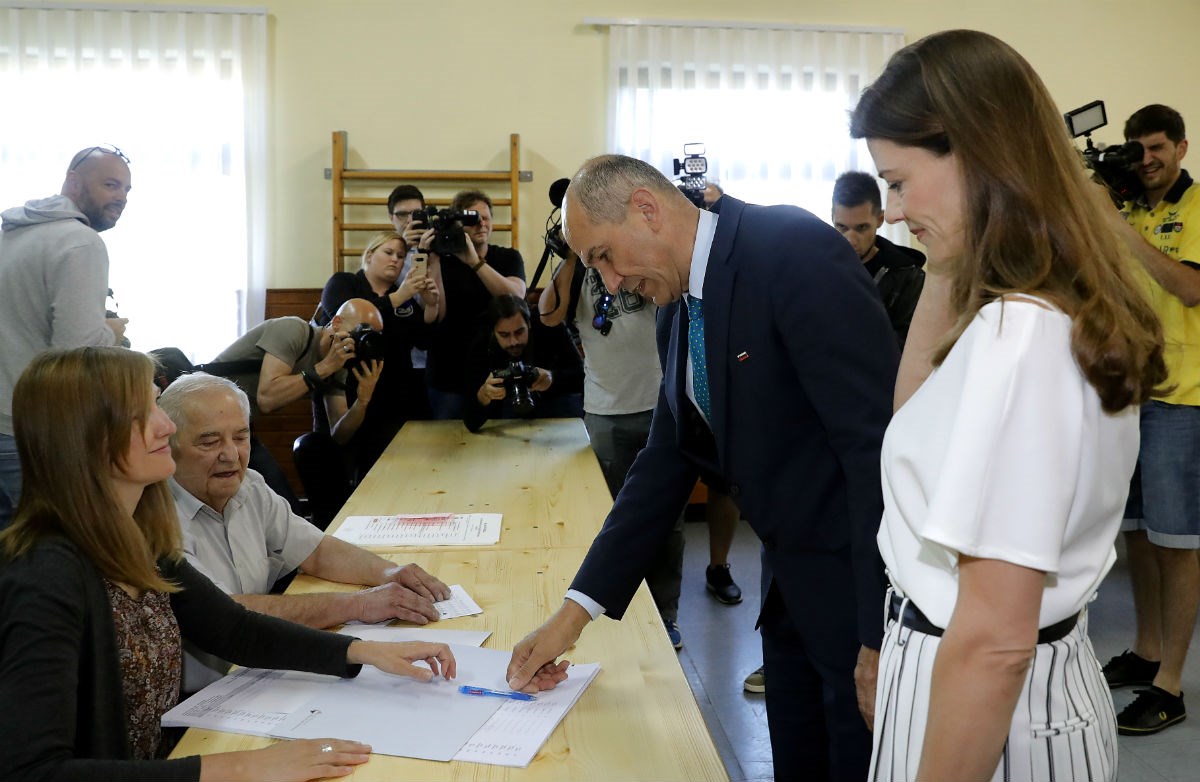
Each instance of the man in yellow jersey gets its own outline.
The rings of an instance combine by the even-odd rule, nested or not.
[[[1170,390],[1143,406],[1141,414],[1141,447],[1123,525],[1129,557],[1137,626],[1133,647],[1104,665],[1105,676],[1111,688],[1135,685],[1146,687],[1118,716],[1118,731],[1124,735],[1148,735],[1185,719],[1181,677],[1200,602],[1200,562],[1195,551],[1200,548],[1200,308],[1200,191],[1181,164],[1188,147],[1182,116],[1172,108],[1154,103],[1134,112],[1124,127],[1125,139],[1142,143],[1145,152],[1137,171],[1146,193],[1122,207],[1121,234],[1145,276],[1148,296],[1163,325]]]

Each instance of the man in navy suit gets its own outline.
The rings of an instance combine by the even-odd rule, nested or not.
[[[619,620],[700,475],[722,480],[761,540],[773,577],[760,614],[765,659],[773,678],[766,696],[776,779],[864,779],[869,765],[871,716],[886,582],[875,539],[881,513],[879,451],[888,419],[898,358],[896,342],[876,288],[848,244],[834,229],[798,207],[753,207],[726,195],[719,215],[697,209],[656,169],[631,157],[604,156],[587,161],[570,184],[564,204],[565,238],[586,265],[596,267],[610,290],[621,288],[650,297],[660,306],[657,341],[665,373],[649,437],[558,612],[516,646],[508,672],[513,689],[551,688],[565,676],[565,662],[554,662],[602,612]]]

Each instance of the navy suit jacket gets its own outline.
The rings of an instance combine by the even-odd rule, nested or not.
[[[847,241],[832,228],[800,208],[753,206],[727,196],[723,199],[702,292],[712,420],[711,432],[685,393],[687,314],[678,301],[659,309],[658,346],[665,373],[647,445],[639,455],[571,587],[598,601],[612,618],[620,618],[701,474],[719,476],[763,543],[769,565],[786,604],[801,605],[795,590],[813,588],[800,577],[808,552],[842,552],[853,566],[840,583],[828,585],[829,611],[854,613],[860,643],[878,648],[882,633],[882,604],[886,582],[875,538],[881,517],[880,446],[891,411],[898,356],[895,337],[876,288]]]

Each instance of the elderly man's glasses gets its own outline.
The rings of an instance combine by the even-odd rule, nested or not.
[[[612,322],[609,316],[610,311],[613,305],[614,295],[606,292],[595,302],[595,314],[592,322],[593,328],[599,331],[602,336],[608,336],[612,327]]]
[[[103,144],[95,146],[77,154],[68,170],[68,173],[72,172],[94,153],[98,152],[102,154],[107,154],[119,157],[124,163],[129,164],[131,160],[118,147],[108,144]]]

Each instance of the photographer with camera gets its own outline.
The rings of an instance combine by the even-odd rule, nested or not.
[[[522,418],[582,417],[583,370],[579,355],[564,326],[548,327],[532,322],[529,307],[523,298],[510,294],[492,298],[486,311],[487,330],[481,334],[466,365],[476,390],[466,404],[463,416],[464,425],[472,432],[477,432],[489,418]]]
[[[1140,197],[1125,202],[1120,213],[1111,212],[1112,222],[1143,270],[1149,300],[1163,327],[1169,391],[1141,406],[1139,453],[1122,527],[1128,552],[1137,628],[1133,649],[1111,659],[1103,668],[1109,687],[1146,686],[1116,718],[1121,735],[1150,735],[1183,720],[1186,716],[1181,689],[1181,677],[1200,602],[1200,565],[1195,554],[1200,545],[1200,517],[1195,510],[1200,499],[1200,483],[1194,466],[1200,463],[1200,309],[1200,225],[1200,191],[1181,164],[1188,147],[1183,118],[1172,108],[1156,104],[1143,107],[1129,118],[1124,129],[1125,139],[1140,142],[1145,151],[1135,171],[1146,191]]]
[[[437,212],[427,208],[413,217],[427,228],[418,246],[429,253],[429,273],[442,293],[441,307],[428,352],[427,379],[434,418],[450,419],[463,417],[475,387],[462,359],[483,327],[488,304],[494,297],[507,294],[523,298],[526,291],[524,262],[517,249],[488,244],[492,229],[492,201],[485,193],[473,189],[456,194],[448,211]]]
[[[372,302],[382,316],[385,369],[381,374],[373,393],[383,401],[370,406],[365,413],[364,421],[348,444],[359,478],[367,472],[407,420],[427,417],[428,401],[423,378],[414,372],[412,365],[414,348],[427,346],[433,320],[439,311],[440,293],[427,271],[426,255],[409,252],[400,233],[389,231],[373,236],[363,253],[361,267],[356,273],[336,272],[326,283],[314,321],[319,326],[330,324],[333,315],[348,299],[357,298]],[[314,417],[319,432],[330,428],[322,405],[314,399]],[[351,408],[358,396],[357,379],[352,375],[347,378],[346,399]],[[402,271],[407,264],[409,272]]]
[[[420,240],[426,230],[413,217],[427,208],[422,190],[411,184],[400,184],[389,193],[387,204],[388,218],[397,234],[401,234],[407,250],[398,279],[406,279],[414,267],[414,263],[418,255],[425,259],[425,267],[427,274],[430,266],[427,254],[418,247]],[[421,391],[421,400],[414,400],[414,406],[408,413],[407,420],[429,420],[432,416],[426,384],[427,345],[413,347],[410,354],[412,380]]]
[[[254,327],[224,350],[207,366],[211,374],[219,364],[245,364],[225,374],[247,393],[250,402],[252,427],[259,413],[270,413],[311,393],[320,398],[331,425],[330,434],[337,443],[345,444],[361,424],[383,367],[381,339],[382,317],[374,305],[360,297],[344,302],[328,325],[321,328],[293,315],[267,320]],[[259,439],[252,436],[249,466],[262,474],[270,487],[286,499],[297,513],[301,508],[282,470]],[[352,370],[358,383],[358,396],[352,405],[347,405],[345,392],[347,373]]]

